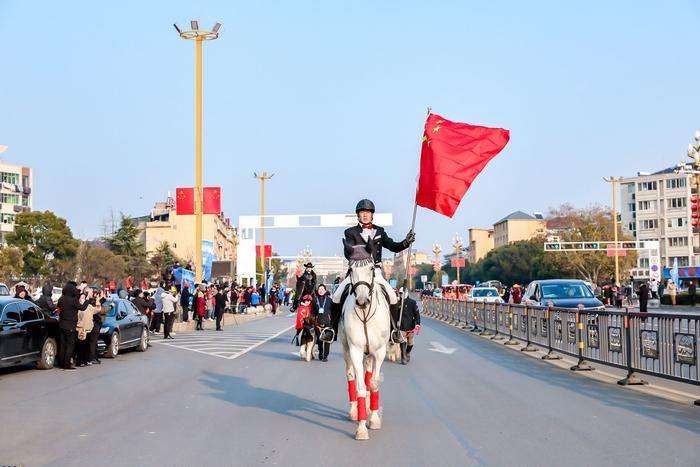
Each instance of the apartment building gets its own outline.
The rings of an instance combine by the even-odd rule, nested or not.
[[[680,266],[698,265],[698,258],[694,252],[697,242],[689,221],[691,212],[689,199],[696,191],[693,175],[676,173],[672,167],[658,172],[650,173],[639,172],[637,176],[624,178],[621,184],[621,194],[620,219],[622,231],[638,240],[659,240],[662,267],[672,267],[675,259]],[[648,255],[642,249],[638,256],[638,267],[631,272],[636,277],[643,278],[648,275],[649,265]]]
[[[494,228],[468,228],[469,239],[467,259],[469,263],[475,263],[485,257],[488,252],[494,248]]]
[[[541,213],[535,213],[535,215],[531,215],[521,211],[515,211],[497,222],[493,225],[494,237],[494,247],[497,248],[517,241],[530,239],[538,236],[545,237],[547,230],[546,221]]]
[[[24,212],[28,212],[32,210],[32,190],[33,184],[31,168],[23,166],[4,163],[0,161],[0,242],[4,244],[6,235],[14,231],[15,223],[15,216],[19,213]]]
[[[150,215],[134,218],[140,230],[140,240],[144,242],[147,253],[152,253],[164,242],[168,242],[175,254],[185,261],[194,261],[195,255],[195,225],[196,215],[177,215],[174,200],[170,198],[165,202],[156,202]],[[202,238],[213,242],[215,256],[220,260],[236,260],[236,251],[237,229],[231,225],[230,220],[222,214],[206,214],[202,216]]]

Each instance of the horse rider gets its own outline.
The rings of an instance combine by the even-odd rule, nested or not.
[[[362,199],[357,203],[355,211],[358,219],[358,224],[345,230],[345,242],[349,247],[360,246],[370,246],[375,264],[375,283],[382,287],[389,299],[391,309],[400,308],[398,298],[392,287],[384,277],[381,267],[382,259],[382,247],[396,253],[408,249],[415,240],[415,235],[413,231],[409,231],[404,240],[396,242],[388,236],[383,227],[373,225],[373,218],[375,211],[375,204],[370,199]],[[349,291],[351,276],[348,274],[332,295],[332,312],[333,328],[337,339],[338,324],[342,313],[342,305]],[[326,338],[325,334],[321,338]]]
[[[401,364],[407,364],[410,360],[410,355],[414,345],[414,335],[420,333],[421,329],[419,309],[415,300],[410,297],[410,295],[406,295],[403,302],[403,311],[401,314],[401,322],[397,324],[402,335],[400,347],[401,349]],[[391,309],[393,321],[397,322],[399,318],[399,309]],[[403,295],[404,289],[399,289],[399,296]]]
[[[296,290],[294,303],[290,311],[295,311],[300,299],[306,295],[312,296],[316,290],[316,283],[317,277],[315,271],[313,270],[314,266],[311,262],[309,262],[303,265],[305,269],[303,273],[297,276]]]

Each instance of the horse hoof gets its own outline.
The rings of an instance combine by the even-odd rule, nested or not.
[[[358,429],[355,434],[355,439],[358,440],[369,440],[369,434],[368,430],[366,428],[362,429]]]
[[[375,419],[375,417],[371,417],[368,424],[368,428],[372,430],[379,430],[382,428],[382,424],[381,419],[377,415]]]

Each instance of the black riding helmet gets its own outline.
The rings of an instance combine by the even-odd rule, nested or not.
[[[362,199],[357,203],[355,212],[358,213],[361,211],[369,211],[373,213],[375,212],[375,206],[373,202],[371,200],[367,199]]]

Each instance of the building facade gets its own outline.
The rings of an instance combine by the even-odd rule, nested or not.
[[[475,263],[485,257],[487,253],[493,249],[495,245],[494,234],[494,228],[468,228],[469,242],[467,258],[468,262]]]
[[[33,184],[31,168],[22,166],[4,163],[0,162],[0,242],[4,245],[6,235],[14,231],[16,215],[22,212],[28,212],[32,210],[32,192]]]
[[[697,245],[697,240],[693,234],[689,220],[691,216],[690,199],[696,192],[694,177],[689,174],[678,174],[671,168],[654,173],[639,173],[633,177],[624,178],[620,185],[621,193],[620,219],[622,232],[639,240],[659,240],[662,267],[672,267],[676,260],[679,267],[697,265],[699,260],[693,250]],[[649,265],[649,256],[644,250],[640,250],[638,256],[638,265],[632,272],[633,276],[643,278],[648,275]]]
[[[494,247],[497,248],[518,241],[531,239],[539,236],[544,237],[547,232],[546,222],[541,214],[530,215],[521,211],[515,211],[494,224]]]
[[[177,215],[173,200],[155,203],[150,215],[134,218],[141,232],[140,240],[144,242],[148,253],[154,252],[163,242],[167,242],[175,254],[184,261],[194,263],[195,255],[195,215]],[[218,260],[229,260],[234,261],[236,257],[236,247],[237,233],[236,228],[230,224],[230,220],[222,213],[217,215],[213,214],[206,214],[202,216],[202,239],[212,241],[214,246],[214,253]]]

